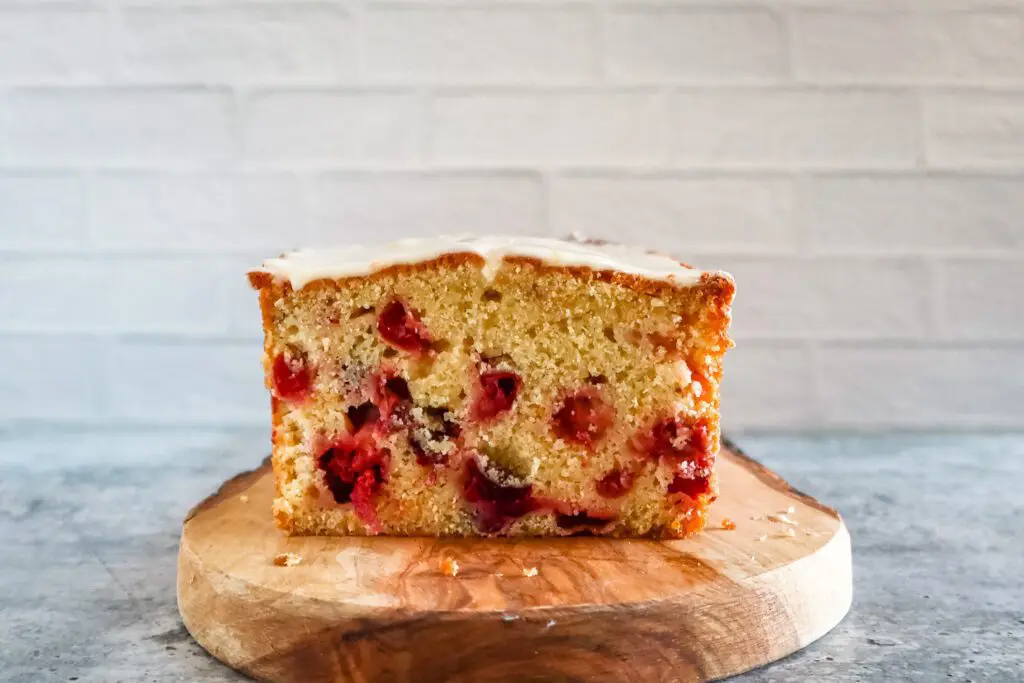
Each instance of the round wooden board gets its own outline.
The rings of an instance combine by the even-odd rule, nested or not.
[[[836,512],[789,487],[780,477],[731,448],[725,448],[718,459],[722,496],[713,506],[708,529],[696,539],[666,542],[591,538],[516,540],[286,537],[273,526],[269,510],[274,485],[268,465],[236,477],[191,512],[184,525],[179,551],[178,604],[185,625],[200,644],[221,661],[260,680],[288,683],[380,682],[607,681],[638,683],[710,680],[732,675],[782,658],[824,635],[848,613],[852,592],[849,534]],[[289,551],[303,558],[297,566],[275,566],[274,556]],[[791,508],[796,527],[766,518]],[[458,561],[458,576],[446,576],[440,568],[446,557]],[[721,529],[724,517],[735,521],[736,530]]]

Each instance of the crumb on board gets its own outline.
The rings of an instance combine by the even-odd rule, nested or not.
[[[792,526],[798,526],[798,523],[790,518],[785,514],[779,513],[781,514],[771,514],[766,517],[769,521],[780,523]]]
[[[297,554],[289,552],[280,553],[273,558],[273,562],[275,566],[279,566],[289,567],[299,565],[302,561],[302,557]]]
[[[249,499],[248,495],[243,494],[239,496],[239,498],[240,502],[244,503],[248,503]]]
[[[441,560],[440,566],[442,574],[451,577],[457,576],[459,571],[459,564],[455,559],[448,557]]]
[[[724,530],[735,530],[737,526],[735,522],[728,518],[724,518],[721,522],[721,528]]]
[[[786,537],[791,538],[796,536],[795,530],[791,527],[787,527],[781,531],[776,535],[779,537]]]
[[[766,541],[768,537],[766,534],[761,534],[757,539],[757,541],[761,542]]]
[[[539,572],[537,567],[529,567],[527,568],[523,568],[522,572],[525,577],[529,577],[531,578],[537,576]]]

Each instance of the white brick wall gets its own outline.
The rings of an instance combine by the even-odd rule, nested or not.
[[[114,54],[112,47],[113,32],[109,16],[97,7],[0,7],[0,83],[35,85],[48,82],[77,82],[100,83],[113,70]]]
[[[883,90],[838,90],[774,88],[687,90],[672,97],[673,162],[690,166],[770,167],[775,168],[912,168],[919,155],[919,116],[915,96],[907,92]]]
[[[619,83],[654,82],[697,82],[713,84],[781,79],[785,73],[786,51],[782,22],[767,8],[737,8],[724,10],[663,6],[627,5],[610,9],[606,25],[606,56],[609,77]]]
[[[345,234],[370,236],[379,241],[390,241],[407,236],[412,225],[423,234],[439,234],[461,229],[466,226],[487,226],[486,231],[502,234],[544,234],[543,185],[539,177],[525,173],[399,173],[369,175],[350,173],[323,174],[310,182],[312,242],[327,244],[338,241],[339,226],[345,226]]]
[[[686,254],[694,249],[721,251],[752,249],[783,254],[795,252],[798,242],[795,215],[794,181],[782,176],[725,176],[703,173],[696,175],[661,174],[655,175],[594,174],[566,173],[549,178],[550,227],[555,234],[566,234],[585,228],[585,234],[613,241],[642,227],[644,241],[675,253]]]
[[[137,170],[95,173],[91,178],[92,242],[98,250],[122,253],[145,252],[160,254],[171,252],[265,252],[282,248],[282,237],[287,235],[293,245],[309,243],[310,235],[304,213],[304,185],[301,179],[288,172],[197,172],[183,173]]]
[[[365,78],[373,82],[446,84],[451,83],[573,83],[593,81],[598,73],[597,16],[593,8],[586,5],[569,5],[553,8],[482,3],[452,7],[413,7],[407,5],[370,3],[365,10],[362,38]]]
[[[497,93],[463,92],[456,94],[438,93],[433,99],[430,159],[441,165],[508,166],[523,167],[596,165],[627,166],[660,165],[669,161],[671,138],[665,94],[652,91],[619,90],[611,92],[602,89]]]
[[[197,164],[202,165],[228,161],[232,146],[232,98],[227,90],[90,87],[47,87],[43,88],[12,88],[7,95],[7,158],[13,167],[74,167],[85,169],[96,166]]]
[[[926,143],[928,160],[937,167],[961,166],[988,167],[1020,167],[1024,162],[1024,94],[1015,92],[987,92],[983,91],[951,92],[926,93],[924,100]]]
[[[244,84],[252,82],[267,83],[335,82],[353,76],[355,61],[355,37],[351,14],[341,7],[327,4],[286,6],[241,4],[235,6],[182,8],[173,6],[127,7],[120,13],[121,27],[117,40],[121,50],[120,72],[127,79],[147,82]]]
[[[422,99],[414,93],[397,91],[390,92],[317,89],[307,90],[258,91],[245,97],[240,109],[240,133],[242,137],[242,164],[279,167],[341,164],[373,167],[382,164],[406,165],[420,162],[425,138],[426,108]]]
[[[561,235],[574,231],[668,249],[699,265],[731,269],[739,282],[735,330],[738,346],[728,359],[724,419],[731,428],[1023,428],[1024,393],[1024,0],[281,0],[274,2],[167,0],[0,0],[0,412],[0,429],[15,424],[210,426],[265,424],[267,408],[259,372],[259,313],[241,273],[261,257],[293,246],[463,231]]]

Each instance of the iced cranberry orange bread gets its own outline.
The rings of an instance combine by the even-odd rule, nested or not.
[[[615,536],[685,537],[702,529],[708,504],[716,497],[715,458],[719,445],[719,386],[735,284],[727,273],[697,271],[664,256],[618,246],[529,238],[441,237],[370,248],[300,251],[269,260],[248,275],[259,291],[265,335],[264,368],[272,400],[276,522],[289,533],[326,535],[557,536],[584,533]]]

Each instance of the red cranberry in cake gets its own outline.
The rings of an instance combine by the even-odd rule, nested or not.
[[[408,402],[412,402],[412,396],[406,380],[399,376],[393,376],[385,379],[384,384],[383,393],[387,395],[390,401],[397,403]]]
[[[553,417],[553,426],[555,433],[559,438],[580,444],[589,448],[604,435],[614,422],[614,408],[605,402],[596,388],[589,387],[580,390],[564,399]]]
[[[359,473],[351,494],[351,499],[355,513],[375,533],[380,532],[380,523],[376,511],[374,500],[380,490],[383,479],[382,469],[378,468],[363,470]]]
[[[421,322],[416,314],[405,306],[401,301],[395,300],[385,306],[378,317],[377,326],[381,337],[394,348],[416,354],[424,353],[429,349],[431,340],[427,332],[426,326]]]
[[[633,481],[633,474],[627,470],[617,468],[610,471],[597,481],[596,485],[597,493],[603,497],[613,499],[622,497],[628,493],[632,487]]]
[[[287,352],[280,353],[274,358],[271,373],[273,393],[282,400],[295,402],[304,400],[311,393],[312,373],[305,356],[298,353]]]
[[[372,528],[377,524],[376,517],[372,503],[373,496],[379,491],[381,483],[385,481],[389,456],[387,451],[374,446],[369,437],[360,435],[343,437],[318,457],[318,464],[324,475],[324,480],[336,503],[342,504],[352,502],[357,515]]]
[[[668,487],[668,492],[671,494],[681,493],[695,500],[701,495],[711,494],[711,485],[709,477],[705,477],[687,478],[680,475],[675,477]]]
[[[412,396],[408,386],[408,382],[402,377],[395,374],[393,370],[387,369],[374,376],[371,391],[373,400],[384,423],[386,429],[405,422],[412,404]]]
[[[475,458],[470,458],[466,465],[463,484],[464,498],[475,506],[477,527],[484,533],[493,533],[501,531],[506,525],[539,508],[539,503],[532,497],[532,486],[528,484],[500,483],[492,480],[481,469]]]
[[[334,449],[330,449],[318,458],[318,466],[323,472],[325,484],[337,503],[346,503],[350,501],[356,475],[351,469],[350,460],[343,456],[336,459]]]
[[[346,412],[349,430],[353,434],[358,433],[364,429],[370,430],[377,424],[380,419],[380,410],[371,402],[366,402],[362,404],[348,408]]]
[[[702,471],[710,470],[713,463],[713,454],[711,437],[706,423],[699,422],[690,428],[689,438],[681,456],[686,463],[692,463],[695,470]]]
[[[564,536],[683,537],[700,531],[717,490],[714,457],[719,443],[719,392],[734,286],[729,274],[691,269],[668,257],[641,249],[536,238],[444,236],[380,246],[301,251],[268,260],[248,276],[259,294],[264,333],[266,385],[272,390],[273,456],[276,485],[273,518],[287,533],[323,535],[384,534],[422,536]]]
[[[472,415],[475,419],[484,421],[492,419],[510,410],[516,400],[521,384],[521,378],[514,372],[502,370],[486,370],[480,374],[478,390],[472,410]]]
[[[713,456],[710,436],[706,424],[699,422],[691,426],[685,426],[678,418],[669,418],[658,422],[649,429],[634,436],[631,442],[633,449],[657,461],[667,461],[680,470],[705,471],[711,467]]]
[[[325,480],[337,503],[349,502],[353,485],[361,472],[375,468],[379,471],[386,458],[386,453],[373,447],[367,439],[346,436],[340,439],[319,456],[318,463],[325,476]]]

